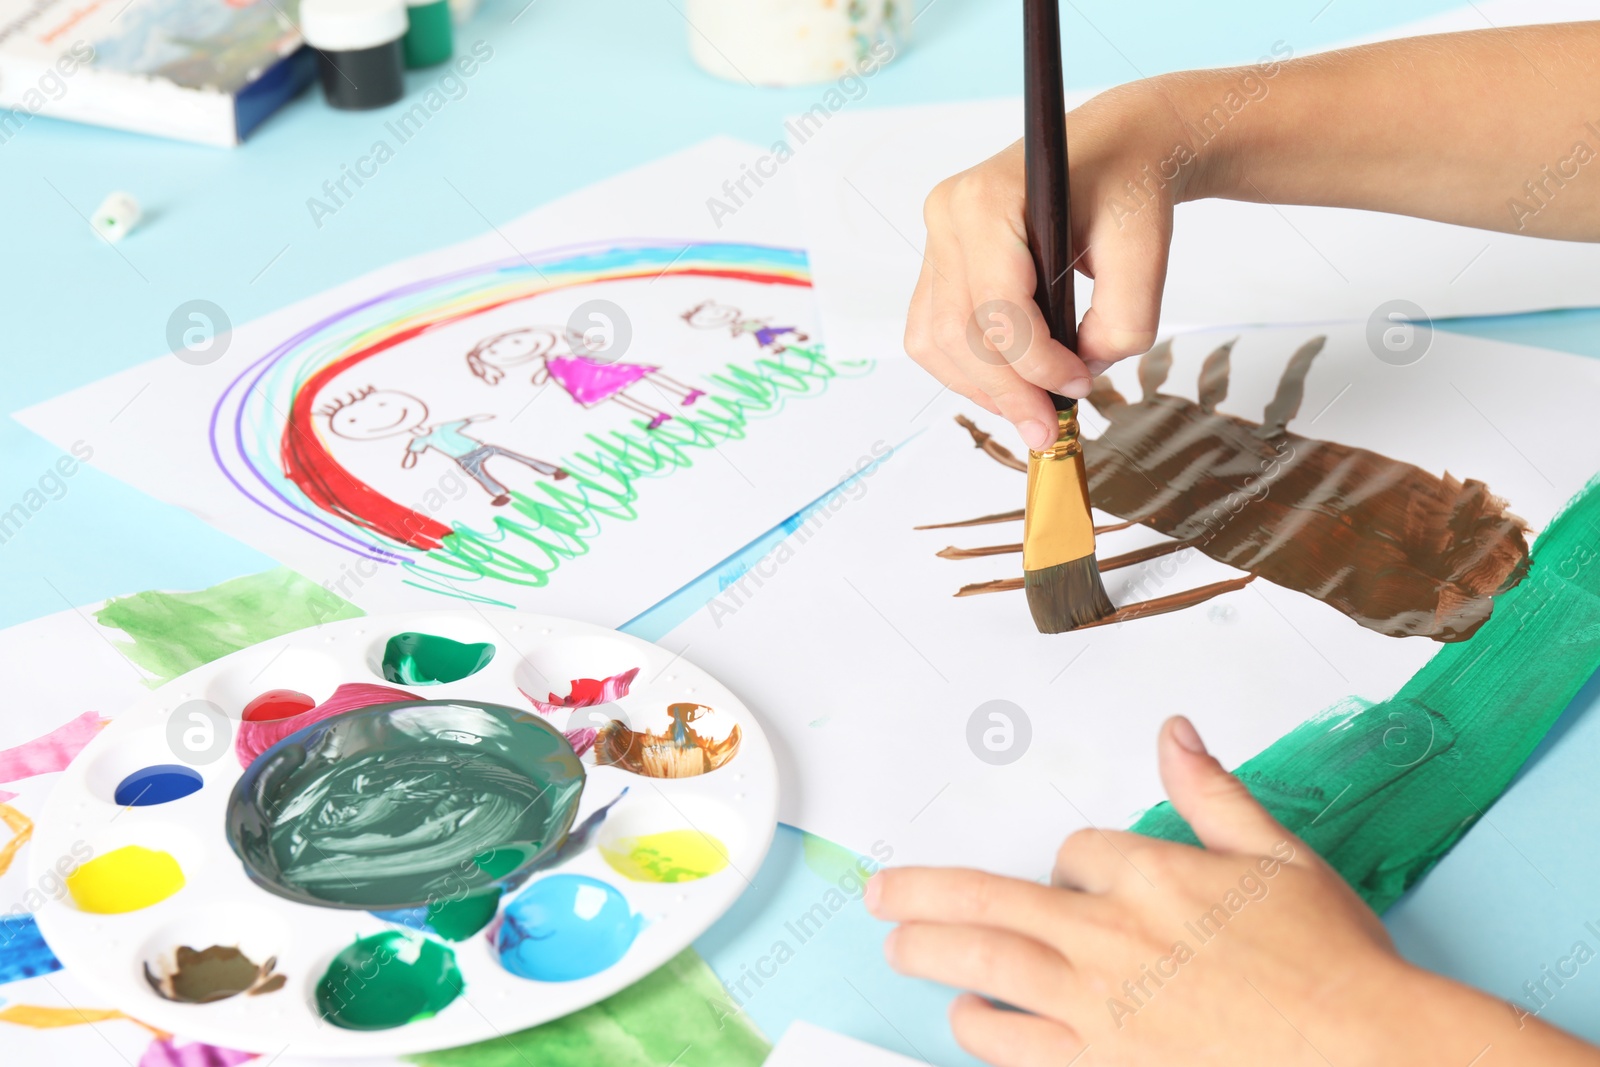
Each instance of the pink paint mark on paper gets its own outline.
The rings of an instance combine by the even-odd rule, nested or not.
[[[51,732],[15,747],[0,751],[0,782],[12,782],[42,774],[58,772],[64,769],[108,721],[95,712],[86,712]]]
[[[524,694],[542,714],[549,715],[558,710],[589,707],[611,702],[627,695],[639,671],[638,667],[601,680],[583,678],[573,680],[569,695],[565,697],[550,692],[548,701],[542,701],[523,690]]]
[[[581,757],[592,748],[598,733],[598,729],[591,727],[570,730],[564,735],[571,745],[576,755]]]
[[[0,790],[0,804],[8,803],[19,795],[5,790]]]
[[[416,700],[415,695],[392,687],[369,683],[348,683],[338,687],[325,702],[301,714],[281,719],[257,722],[241,721],[235,743],[236,755],[242,766],[247,767],[263,752],[287,736],[315,723],[345,712],[379,704]]]
[[[138,1067],[233,1067],[256,1058],[258,1054],[218,1047],[198,1042],[180,1045],[169,1039],[157,1038],[150,1045],[140,1059]]]

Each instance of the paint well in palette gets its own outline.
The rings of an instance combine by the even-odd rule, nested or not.
[[[636,774],[656,778],[681,778],[702,775],[723,766],[737,754],[741,734],[737,725],[720,741],[695,730],[689,723],[715,718],[716,712],[708,706],[691,702],[669,704],[670,723],[663,732],[635,731],[615,719],[601,727],[594,741],[595,763],[604,766],[617,766]]]
[[[170,853],[135,845],[128,845],[108,852],[85,863],[66,879],[68,891],[80,910],[97,914],[116,914],[140,910],[167,899],[184,887],[185,879],[179,863]]]
[[[190,795],[203,787],[203,777],[192,768],[181,764],[158,764],[142,768],[125,776],[114,790],[113,799],[119,806],[130,807],[153,806],[168,803]]]
[[[283,989],[287,977],[275,972],[276,958],[269,958],[258,965],[236,947],[213,945],[201,950],[186,946],[178,946],[170,958],[160,960],[154,971],[147,961],[144,967],[145,980],[159,996],[175,1002],[201,1004],[216,1002],[239,994],[260,995]]]
[[[387,643],[382,661],[382,676],[391,683],[418,686],[450,683],[469,677],[481,670],[493,659],[495,648],[492,643],[465,643],[426,633],[406,632],[391,637]]]
[[[559,846],[574,818],[584,782],[583,768],[560,732],[514,709],[463,701],[410,701],[345,712],[286,738],[255,761],[236,785],[229,803],[228,835],[252,877],[271,892],[307,903],[391,910],[439,900],[460,901],[490,889],[512,872]],[[477,920],[476,903],[428,917],[456,930]]]
[[[306,694],[287,689],[275,689],[264,692],[250,701],[243,710],[241,718],[246,722],[268,722],[286,719],[309,712],[316,707],[315,699]]]
[[[634,837],[621,837],[601,845],[599,849],[601,855],[613,870],[634,882],[674,883],[698,880],[723,871],[728,866],[727,847],[715,837],[694,829],[680,829]]]
[[[315,1000],[322,1017],[340,1027],[355,1030],[385,1030],[435,1016],[459,996],[465,986],[453,952],[437,942],[402,931],[386,931],[356,940],[336,956],[316,985]]]
[[[622,959],[642,928],[643,918],[633,913],[623,895],[604,881],[580,875],[558,874],[536,881],[508,904],[495,934],[495,947],[502,967],[521,977],[548,982],[574,981],[602,972]]]

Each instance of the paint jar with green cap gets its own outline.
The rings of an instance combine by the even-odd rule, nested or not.
[[[403,96],[404,49],[402,43],[408,28],[405,0],[301,0],[299,11],[301,34],[318,55],[320,77],[328,104],[339,109],[364,110],[388,106]]]
[[[406,67],[414,69],[432,67],[448,61],[453,52],[453,26],[449,0],[407,0],[408,28],[404,38],[404,57]]]

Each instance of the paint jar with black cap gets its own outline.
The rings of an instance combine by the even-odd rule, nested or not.
[[[329,105],[344,110],[367,110],[392,104],[403,96],[404,40],[408,27],[406,0],[301,0],[299,15],[302,34],[308,44],[318,52],[320,77]]]

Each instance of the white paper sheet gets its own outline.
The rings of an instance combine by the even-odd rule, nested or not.
[[[196,350],[159,358],[19,414],[24,423],[57,443],[88,442],[98,466],[265,551],[368,610],[477,598],[615,625],[647,607],[843,478],[862,454],[833,429],[894,411],[868,364],[837,352],[818,363],[798,352],[819,339],[791,195],[782,180],[770,181],[732,216],[714,219],[705,203],[756,151],[735,141],[716,140],[571,195],[462,244],[404,261],[238,328],[222,358],[206,362],[204,323],[194,322]],[[518,454],[489,454],[486,473],[530,502],[495,503],[497,485],[473,480],[471,452],[481,443]],[[493,557],[491,578],[429,546],[461,541],[462,525],[479,533],[465,554]],[[572,323],[589,329],[601,353],[575,369],[576,343],[562,333]],[[474,363],[468,356],[485,339],[528,328],[501,347]],[[631,363],[657,371],[605,399]],[[555,344],[547,374],[573,386],[535,382],[542,345]],[[721,305],[690,322],[683,316],[708,299]],[[556,465],[594,481],[550,477]],[[657,411],[674,417],[655,430],[644,427]],[[603,351],[630,333],[626,352]]]
[[[765,1061],[764,1067],[818,1067],[825,1064],[829,1067],[910,1067],[917,1061],[803,1021],[795,1021]]]
[[[863,852],[886,842],[899,863],[967,864],[1032,878],[1044,875],[1063,836],[1083,825],[1122,826],[1161,797],[1152,747],[1160,721],[1177,712],[1192,716],[1218,758],[1235,767],[1302,722],[1350,696],[1380,700],[1397,690],[1439,648],[1431,639],[1384,637],[1307,595],[1259,581],[1200,606],[1118,625],[1053,636],[1035,633],[1021,592],[953,598],[962,584],[1021,575],[1017,554],[958,561],[935,557],[945,545],[975,547],[1021,541],[1020,523],[923,532],[912,527],[1008,511],[1022,504],[1023,476],[992,461],[950,420],[958,411],[997,431],[997,419],[946,395],[918,423],[928,428],[840,500],[826,520],[799,533],[662,642],[717,675],[762,714],[786,780],[779,818]],[[1294,432],[1370,449],[1434,472],[1482,480],[1537,531],[1600,470],[1600,445],[1587,430],[1600,390],[1600,365],[1577,357],[1439,333],[1421,362],[1396,367],[1373,357],[1360,324],[1327,328],[1328,345],[1313,365]],[[1292,327],[1249,331],[1234,348],[1231,390],[1220,410],[1257,422],[1290,353],[1316,331]],[[1163,560],[1108,573],[1107,590],[1119,605],[1241,575],[1197,553],[1176,570]],[[1165,392],[1194,398],[1199,363],[1224,334],[1180,336]],[[969,731],[999,730],[992,740],[1005,750],[1007,725],[979,709],[993,700],[1009,701],[1014,762],[994,766],[979,757]],[[1162,540],[1138,527],[1099,538],[1100,558]],[[1133,364],[1111,375],[1127,397],[1140,396]],[[1090,437],[1104,423],[1082,408]]]
[[[1433,319],[1514,313],[1597,303],[1600,245],[1537,239],[1372,212],[1211,200],[1178,206],[1162,319],[1162,333],[1239,324],[1365,320],[1389,300],[1408,300]],[[822,320],[834,344],[878,358],[902,351],[903,317],[922,264],[926,233],[922,218],[923,200],[936,183],[993,155],[1021,136],[1023,111],[1020,97],[896,108],[845,110],[833,115],[798,148],[792,166],[800,175]],[[1592,7],[1569,0],[1482,3],[1372,37],[1378,39],[1595,16]],[[1089,306],[1093,282],[1077,278],[1079,313]],[[1071,108],[1096,95],[1097,90],[1068,92]],[[1266,95],[1246,106],[1269,106],[1271,81]]]

